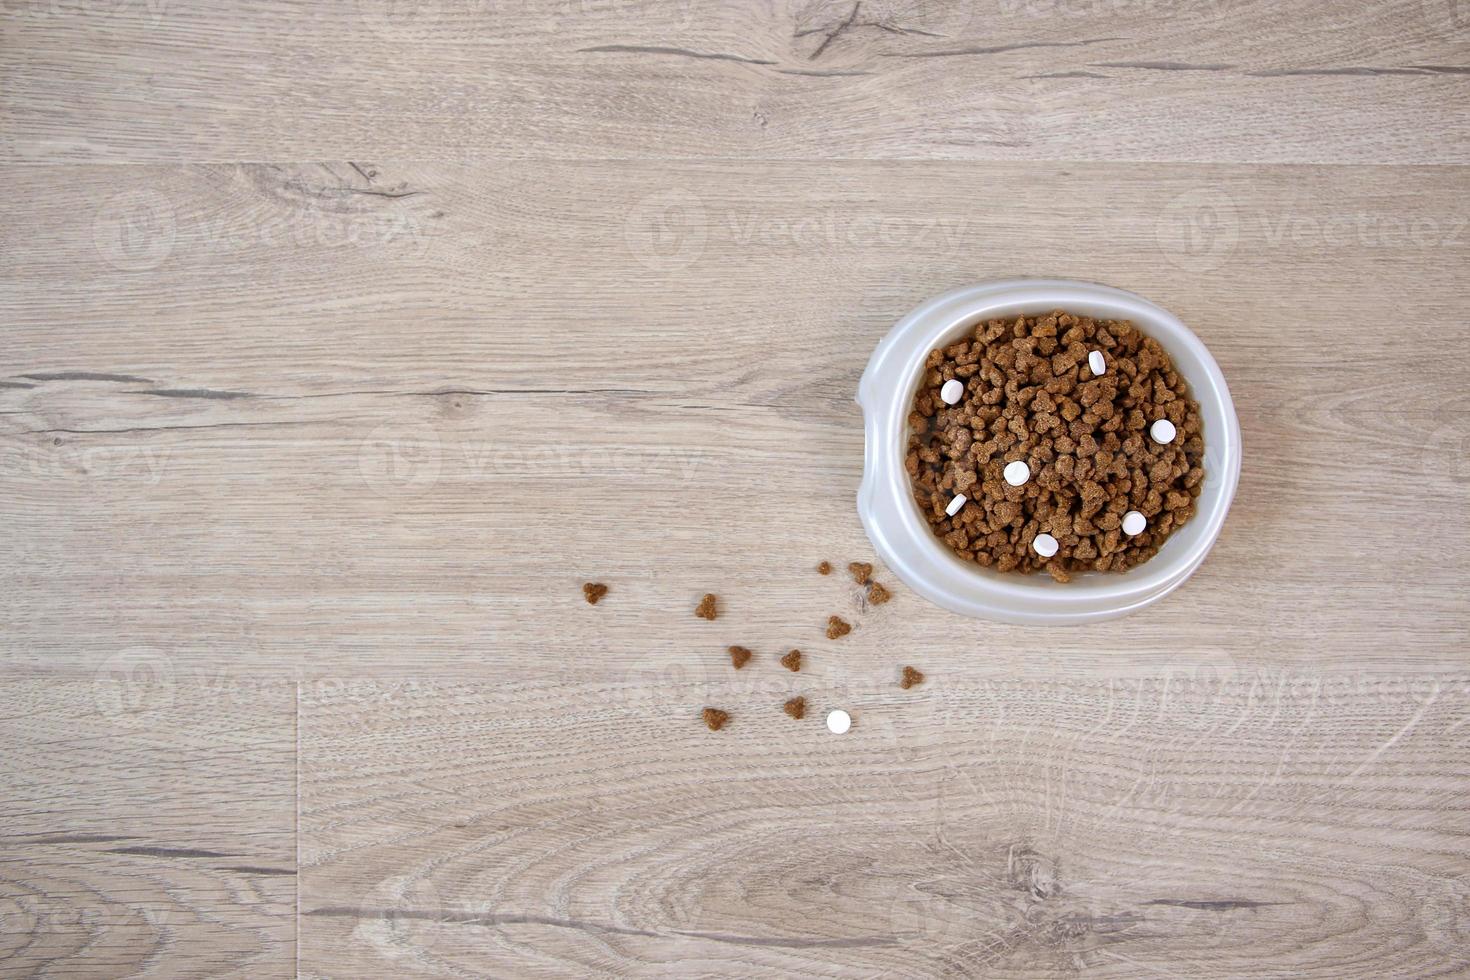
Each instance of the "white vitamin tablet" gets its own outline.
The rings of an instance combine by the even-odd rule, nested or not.
[[[1167,419],[1160,419],[1151,424],[1150,433],[1153,440],[1161,444],[1171,443],[1176,437],[1176,427]]]
[[[953,378],[943,384],[940,394],[942,399],[946,404],[953,405],[959,402],[964,393],[964,386],[962,382]]]
[[[1030,473],[1029,467],[1026,462],[1018,460],[1007,464],[1002,472],[1006,482],[1013,487],[1023,486],[1029,479]]]
[[[848,712],[837,708],[826,715],[826,725],[831,734],[845,734],[851,727],[851,718]]]
[[[1036,553],[1047,558],[1054,556],[1060,547],[1058,541],[1050,534],[1042,533],[1033,538],[1032,546]]]
[[[967,503],[967,497],[962,494],[955,496],[949,503],[946,508],[946,515],[953,516]]]
[[[1094,350],[1088,354],[1088,363],[1092,373],[1095,376],[1100,376],[1104,374],[1106,369],[1106,362],[1104,356],[1101,351]]]
[[[1147,525],[1146,517],[1140,512],[1136,511],[1129,511],[1124,516],[1121,523],[1122,530],[1129,536],[1135,536],[1143,532]]]

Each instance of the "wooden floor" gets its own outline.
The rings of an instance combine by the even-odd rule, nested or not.
[[[1430,977],[1470,976],[1470,111],[1470,6],[1465,1],[879,0],[337,0],[16,2],[0,12],[0,728],[0,975],[329,977],[778,976]],[[906,310],[946,288],[1016,274],[1085,278],[1137,291],[1179,314],[1209,345],[1230,380],[1246,443],[1239,497],[1213,554],[1185,587],[1151,610],[1088,629],[1026,629],[956,618],[901,589],[881,608],[814,564],[873,558],[853,507],[864,451],[854,386],[875,343]],[[840,705],[857,723],[844,738],[825,733],[820,715]],[[722,596],[715,624],[691,616],[704,591]],[[706,704],[733,715],[717,735],[697,721]],[[737,674],[722,651],[735,642],[757,653]],[[857,626],[835,643],[822,634],[830,613]],[[595,609],[579,593],[587,579],[612,587]],[[800,723],[779,710],[797,692],[812,706]],[[897,688],[904,663],[929,675],[922,688]],[[807,653],[800,675],[775,663],[792,646]]]

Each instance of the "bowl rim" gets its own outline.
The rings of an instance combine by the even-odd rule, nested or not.
[[[1018,278],[980,283],[948,291],[924,302],[904,316],[877,345],[859,384],[857,398],[865,417],[865,463],[858,501],[863,526],[884,563],[911,588],[940,605],[962,614],[1022,623],[1081,623],[1120,616],[1156,601],[1179,586],[1198,568],[1220,533],[1238,484],[1241,462],[1241,439],[1238,419],[1224,376],[1202,341],[1174,315],[1139,295],[1114,287],[1079,280]],[[1201,529],[1187,544],[1174,534],[1153,559],[1124,573],[1085,573],[1064,586],[1042,575],[1021,576],[991,571],[962,560],[932,532],[913,499],[904,465],[908,413],[929,351],[960,336],[982,319],[1060,309],[1132,321],[1166,348],[1206,417],[1219,416],[1221,432],[1206,435],[1206,484],[1194,519]]]

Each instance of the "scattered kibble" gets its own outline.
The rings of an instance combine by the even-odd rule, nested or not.
[[[1176,427],[1170,420],[1161,418],[1152,423],[1150,430],[1150,434],[1153,440],[1163,446],[1173,442],[1177,433]]]
[[[799,672],[801,668],[802,656],[801,652],[794,648],[780,659],[780,663],[789,670],[795,672]]]
[[[967,497],[963,494],[957,494],[949,503],[946,507],[946,514],[952,517],[960,511],[965,505],[967,501]]]
[[[600,583],[585,583],[582,588],[586,601],[590,604],[596,605],[602,597],[608,593],[609,589],[607,585]]]
[[[694,612],[697,617],[711,621],[715,620],[717,616],[717,610],[716,606],[717,600],[715,594],[705,594]]]
[[[804,717],[806,708],[806,702],[804,697],[799,696],[786,701],[782,709],[791,717],[799,720]]]
[[[842,709],[835,709],[826,715],[826,725],[829,731],[834,734],[844,734],[851,728],[852,722],[850,714]]]
[[[1035,536],[1032,543],[1032,547],[1037,554],[1045,558],[1053,557],[1059,549],[1059,543],[1055,537],[1046,533],[1042,533]]]
[[[892,598],[892,594],[880,583],[874,581],[869,584],[868,593],[868,600],[871,605],[881,605],[887,602]]]
[[[1144,531],[1147,525],[1146,517],[1141,512],[1134,510],[1126,513],[1122,519],[1121,526],[1124,533],[1131,537],[1136,536]]]
[[[733,666],[737,670],[742,668],[749,662],[753,655],[751,650],[738,645],[734,645],[727,648],[731,658]]]
[[[902,671],[902,678],[900,684],[901,688],[906,690],[923,683],[925,677],[922,672],[910,666],[905,666]]]
[[[1091,373],[1095,376],[1100,376],[1104,374],[1106,370],[1106,362],[1105,357],[1101,351],[1097,350],[1092,350],[1088,356],[1088,362]]]
[[[722,710],[710,707],[706,707],[702,713],[703,720],[711,731],[717,731],[721,729],[729,719],[729,714]]]
[[[828,561],[824,560],[816,567],[820,575],[829,575],[832,570],[832,564]]]
[[[836,639],[846,635],[851,632],[853,626],[833,614],[829,619],[826,634],[829,639]]]
[[[959,402],[963,395],[964,391],[964,386],[962,382],[956,379],[951,379],[942,385],[940,393],[940,397],[946,404],[953,405]]]
[[[864,585],[868,582],[873,570],[873,566],[871,563],[859,562],[851,562],[848,566],[848,570],[859,585]]]
[[[1023,486],[1030,478],[1030,468],[1025,461],[1017,460],[1007,464],[1003,471],[1003,477],[1007,484],[1013,487]]]

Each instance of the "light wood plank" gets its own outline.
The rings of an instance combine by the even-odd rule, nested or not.
[[[311,693],[302,698],[302,971],[311,976],[589,975],[818,976],[844,975],[1429,977],[1459,975],[1470,952],[1463,839],[1465,679],[1380,683],[1349,675],[1218,670],[1104,679],[977,680],[939,672],[911,693],[897,690],[895,670],[789,675],[768,658],[698,680],[678,679],[679,658],[669,657],[668,672],[599,685],[577,681],[575,664],[559,664],[521,682]],[[856,727],[842,738],[826,734],[819,715],[834,705],[852,709]],[[730,727],[710,734],[696,718],[705,703],[730,709]],[[783,697],[804,691],[815,713],[799,723],[780,712]]]
[[[1463,0],[1242,0],[1225,5],[1004,0],[989,7],[910,0],[721,4],[699,0],[414,0],[408,3],[17,2],[0,10],[0,324],[0,975],[679,975],[1459,976],[1470,954],[1463,834],[1470,548],[1470,401],[1465,397],[1467,29]],[[1132,288],[1172,308],[1204,336],[1229,374],[1247,437],[1241,497],[1215,553],[1189,585],[1147,613],[1090,630],[1030,631],[960,620],[905,593],[872,610],[847,579],[816,577],[812,565],[869,555],[852,503],[863,460],[854,384],[877,338],[924,296],[974,280],[1024,274],[1075,276]],[[851,736],[826,737],[818,715],[835,704],[856,712]],[[706,588],[721,593],[726,615],[712,626],[689,615]],[[694,717],[709,702],[735,713],[729,730],[711,736]],[[750,670],[733,675],[721,650],[736,641],[759,651]],[[917,692],[893,686],[904,661],[931,674]],[[795,690],[814,702],[803,724],[778,713]],[[858,625],[838,644],[820,634],[833,611]],[[799,677],[772,665],[793,644],[809,655]],[[614,590],[593,610],[577,587],[595,576]]]
[[[887,649],[923,650],[944,664],[1091,671],[1227,657],[1250,663],[1458,669],[1467,641],[1470,522],[1463,324],[1468,246],[1460,168],[1235,168],[812,164],[413,166],[76,168],[64,187],[36,167],[6,173],[23,211],[4,231],[9,366],[0,402],[9,525],[0,614],[12,664],[91,667],[122,645],[154,646],[188,666],[255,665],[313,676],[520,672],[546,658],[548,636],[594,671],[617,672],[711,645],[710,632],[687,613],[703,590],[726,595],[730,612],[712,646],[818,643],[828,613],[861,611],[854,590],[811,573],[814,563],[870,554],[852,506],[863,460],[855,384],[874,344],[901,314],[927,296],[969,281],[1040,272],[1130,287],[1176,311],[1206,339],[1229,377],[1245,429],[1246,463],[1239,496],[1216,553],[1179,593],[1141,615],[1087,630],[1032,631],[958,619],[906,595],[864,619],[846,648],[863,659]],[[1224,199],[1228,223],[1190,252],[1176,222]],[[614,595],[594,612],[582,604],[578,584],[605,579]],[[118,196],[145,209],[125,240]]]
[[[89,679],[50,674],[24,679],[7,670],[0,682],[0,852],[0,972],[7,976],[208,976],[285,977],[295,972],[295,684],[189,673],[159,650],[130,649],[116,653]]]
[[[428,0],[330,3],[116,0],[92,5],[20,0],[5,9],[0,66],[0,159],[42,161],[302,160],[459,154],[557,158],[966,159],[1411,163],[1470,163],[1465,74],[1469,20],[1461,0],[1292,0],[1194,4],[1140,0],[1001,0],[983,5],[917,0],[808,0],[727,4],[709,0]]]

